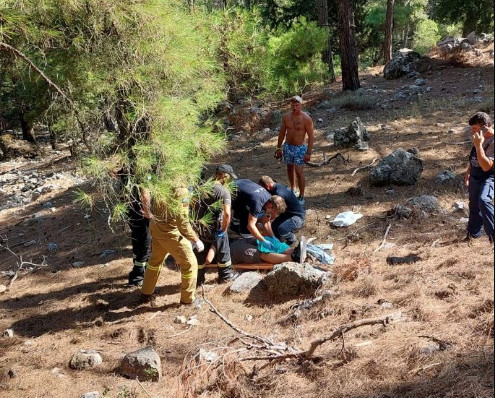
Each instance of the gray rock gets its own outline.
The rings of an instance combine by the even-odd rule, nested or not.
[[[428,214],[430,214],[439,212],[443,212],[443,210],[439,204],[437,198],[433,196],[429,195],[420,195],[422,196],[412,198],[407,202],[406,206],[411,207],[417,210],[420,210]]]
[[[423,170],[423,161],[412,153],[407,152],[400,148],[382,160],[372,171],[370,175],[370,183],[375,186],[381,186],[390,184],[401,185],[413,185],[417,183]]]
[[[120,366],[119,373],[132,379],[138,378],[139,381],[151,381],[156,382],[160,381],[162,376],[161,361],[159,356],[152,347],[146,347],[126,355],[123,359]]]
[[[346,130],[340,130],[335,132],[334,137],[334,145],[338,148],[348,148],[353,147],[360,150],[367,150],[369,147],[367,142],[370,140],[369,134],[358,116],[349,126]]]
[[[430,356],[440,351],[440,347],[438,344],[432,343],[430,344],[425,345],[421,347],[420,348],[420,352],[422,356]]]
[[[100,254],[99,258],[100,256],[100,258],[109,256],[115,253],[115,250],[110,249],[106,249]]]
[[[103,362],[100,353],[94,350],[88,349],[90,350],[81,349],[75,353],[71,359],[69,363],[69,367],[73,369],[80,370],[92,368],[99,365]]]
[[[469,33],[466,39],[467,39],[468,43],[472,45],[473,45],[477,44],[478,40],[478,39],[475,32],[474,31],[470,33]]]
[[[317,109],[323,109],[330,108],[331,106],[331,102],[327,100],[326,100],[324,101],[323,101],[316,106]]]
[[[92,392],[88,392],[81,395],[81,398],[100,398],[101,396],[101,395],[98,391],[94,391]]]
[[[465,203],[461,201],[453,203],[453,207],[454,211],[461,211],[465,209],[466,207]]]
[[[25,247],[28,247],[33,246],[37,244],[37,241],[35,240],[31,240],[26,242],[22,245]]]
[[[452,181],[454,180],[456,176],[455,173],[449,170],[445,170],[440,173],[434,178],[434,182],[438,184],[443,184],[447,182]]]
[[[414,84],[417,86],[422,86],[426,84],[426,80],[421,78],[417,78],[419,79],[416,79]]]
[[[302,294],[313,294],[323,283],[329,277],[329,273],[317,269],[308,264],[300,264],[292,262],[283,263],[275,265],[273,270],[265,277],[264,282],[269,292],[275,296],[288,298]]]
[[[198,353],[194,356],[195,359],[198,364],[207,363],[212,363],[218,360],[219,356],[216,352],[212,351],[207,351],[201,348],[200,348]]]
[[[414,66],[415,62],[420,58],[420,54],[409,49],[401,49],[395,53],[392,59],[385,66],[384,71],[384,75],[385,79],[396,79],[409,74],[414,71]]]
[[[258,285],[263,278],[261,274],[257,272],[245,272],[235,279],[233,283],[230,288],[230,291],[234,293],[245,293],[251,291],[254,287]]]

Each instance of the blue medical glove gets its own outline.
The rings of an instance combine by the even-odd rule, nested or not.
[[[221,230],[218,230],[215,234],[215,238],[218,239],[223,238],[225,235],[225,231]]]
[[[273,251],[274,249],[274,245],[269,240],[265,239],[262,241],[260,241],[260,245],[265,249],[269,251]]]

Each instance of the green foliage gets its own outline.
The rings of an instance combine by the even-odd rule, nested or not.
[[[494,31],[494,7],[493,0],[479,0],[475,1],[459,0],[432,0],[433,17],[440,22],[447,23],[462,23],[462,32],[464,36],[473,31],[480,33],[489,33]]]
[[[157,200],[168,200],[178,186],[189,186],[195,182],[205,161],[222,149],[224,136],[211,132],[212,124],[207,116],[225,96],[223,72],[216,62],[216,53],[211,46],[219,39],[210,33],[210,17],[201,13],[189,14],[182,0],[127,0],[116,2],[108,0],[5,0],[0,8],[0,39],[21,50],[47,73],[74,100],[89,134],[86,140],[92,144],[91,153],[83,163],[85,172],[93,178],[100,192],[111,203],[127,202],[138,185],[147,188]],[[11,60],[8,69],[2,61],[0,74],[9,76],[5,99],[16,99],[8,112],[19,111],[24,97],[32,122],[48,121],[57,130],[74,129],[75,123],[72,113],[61,100],[53,106],[52,95],[45,82],[19,61]],[[120,169],[126,170],[128,180],[121,191],[112,173]]]
[[[441,37],[438,26],[436,22],[429,19],[422,19],[418,24],[414,35],[413,48],[416,51],[421,54],[427,53],[430,49],[434,47]]]
[[[322,82],[327,75],[327,66],[322,63],[320,53],[326,47],[327,35],[324,29],[320,28],[314,23],[303,18],[294,24],[289,31],[279,27],[268,40],[265,73],[262,78],[262,83],[265,88],[274,93],[286,94],[291,93],[300,93],[308,85],[317,81]]]

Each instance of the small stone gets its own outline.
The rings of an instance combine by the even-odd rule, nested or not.
[[[0,294],[5,292],[7,289],[7,287],[5,285],[1,284],[0,285]]]
[[[81,395],[81,398],[100,398],[101,396],[99,392],[98,391],[94,391],[92,392],[88,392]]]
[[[85,262],[81,261],[77,261],[77,262],[72,263],[72,266],[77,267],[81,267],[85,265]]]
[[[58,245],[55,243],[52,242],[48,243],[48,251],[50,252],[54,252],[58,250]]]
[[[187,318],[184,316],[176,316],[174,319],[174,323],[177,324],[186,324],[187,322]]]
[[[48,202],[43,203],[42,207],[43,206],[45,208],[49,208],[53,207],[52,203],[48,201]]]
[[[11,369],[10,369],[7,374],[11,379],[17,377],[17,372],[15,370]]]
[[[89,350],[81,349],[74,354],[70,361],[69,365],[71,369],[81,370],[96,367],[94,366],[100,365],[103,361],[101,355],[97,352],[93,350]]]
[[[13,329],[7,329],[2,333],[2,337],[7,338],[12,338],[14,335],[14,333]]]
[[[246,321],[250,322],[254,319],[252,315],[246,315],[245,318]]]
[[[116,252],[114,251],[116,250],[109,249],[105,249],[100,255],[99,257],[101,258],[102,257],[106,257],[111,255]]]
[[[331,215],[327,215],[326,214],[325,219],[328,220],[332,219],[332,216]]]
[[[469,218],[463,217],[461,218],[460,218],[459,222],[462,223],[467,223],[469,222]]]
[[[23,246],[26,247],[28,247],[33,246],[37,244],[37,241],[35,240],[30,240],[32,241],[25,242]]]
[[[194,326],[198,326],[200,325],[200,321],[198,319],[191,317],[191,319],[189,319],[186,323],[187,325]]]
[[[464,210],[465,208],[466,207],[464,202],[460,201],[459,202],[455,202],[453,205],[454,212],[455,211]]]
[[[198,364],[203,362],[212,363],[218,360],[219,356],[218,354],[212,351],[207,351],[203,349],[200,349],[198,353],[197,353],[195,357],[196,361]]]
[[[323,119],[321,118],[320,117],[317,121],[320,123],[323,123]]]

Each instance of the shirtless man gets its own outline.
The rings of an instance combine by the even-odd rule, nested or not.
[[[300,96],[295,96],[291,98],[291,111],[283,116],[282,123],[278,138],[277,148],[275,154],[275,158],[279,159],[283,157],[286,164],[290,188],[295,192],[296,184],[296,178],[299,189],[299,201],[304,207],[305,201],[304,197],[305,191],[305,177],[303,171],[304,164],[310,161],[314,140],[314,129],[313,122],[309,115],[302,111],[302,105],[303,101]],[[307,146],[305,143],[307,134],[308,139]]]

